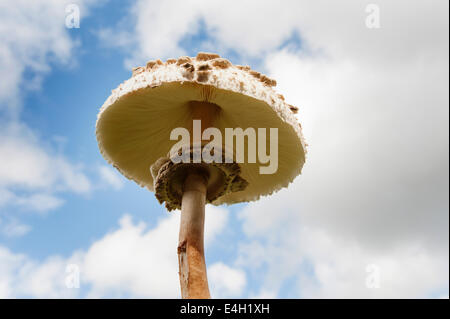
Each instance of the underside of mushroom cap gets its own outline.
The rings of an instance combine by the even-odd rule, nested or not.
[[[190,101],[200,101],[214,104],[220,106],[220,113],[213,125],[223,133],[226,128],[265,128],[268,135],[270,128],[278,128],[278,169],[276,173],[265,175],[259,173],[259,167],[268,165],[259,161],[255,163],[240,163],[242,178],[248,181],[249,185],[245,190],[227,194],[215,200],[212,204],[233,203],[254,200],[287,186],[301,172],[305,159],[306,147],[300,126],[295,115],[297,108],[284,102],[284,97],[273,90],[275,81],[247,67],[232,65],[229,61],[211,53],[200,53],[195,57],[183,57],[165,61],[150,61],[146,66],[133,69],[133,76],[118,87],[105,102],[97,118],[96,135],[102,155],[124,175],[155,192],[154,179],[149,169],[159,159],[165,156],[177,141],[169,139],[172,129],[179,127],[189,128],[193,121],[188,106]]]

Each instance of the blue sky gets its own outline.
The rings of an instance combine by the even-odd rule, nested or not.
[[[208,208],[206,254],[212,296],[221,297],[274,297],[281,298],[342,297],[448,297],[448,3],[419,1],[414,4],[379,2],[381,28],[370,28],[365,24],[368,14],[365,2],[345,1],[341,4],[289,1],[281,8],[274,2],[243,1],[239,10],[211,1],[71,1],[81,8],[81,28],[68,29],[64,25],[66,2],[39,0],[32,4],[22,1],[3,1],[0,5],[0,159],[0,267],[0,297],[179,297],[176,268],[177,212],[168,214],[151,193],[118,174],[100,155],[95,136],[95,122],[100,107],[113,89],[131,76],[131,66],[142,65],[149,59],[196,55],[200,51],[214,51],[236,64],[246,64],[277,79],[278,89],[289,103],[300,106],[299,117],[310,149],[304,172],[288,189],[257,203]],[[67,264],[80,266],[81,289],[68,289],[65,284]],[[382,287],[367,288],[368,264],[377,266]]]

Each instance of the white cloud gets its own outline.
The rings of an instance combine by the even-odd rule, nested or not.
[[[12,253],[7,249],[1,246],[0,247],[0,298],[4,299],[13,296],[13,287],[15,283],[14,274],[20,272],[20,269],[26,261],[26,258],[22,255]]]
[[[144,223],[134,224],[128,215],[123,217],[120,222],[120,228],[97,241],[90,247],[86,254],[82,270],[86,281],[92,284],[91,296],[98,297],[113,294],[118,296],[125,295],[130,295],[138,297],[161,298],[170,298],[179,297],[179,288],[178,269],[176,248],[178,244],[179,220],[180,212],[176,211],[169,217],[160,220],[155,228],[149,230]],[[218,234],[226,227],[227,219],[227,210],[208,205],[206,212],[205,231],[205,246],[210,245]]]
[[[71,289],[67,288],[65,280],[67,275],[66,270],[67,264],[75,264],[79,263],[79,255],[75,252],[72,257],[65,259],[57,256],[48,258],[41,262],[35,261],[23,254],[16,254],[4,247],[0,246],[0,298],[32,297],[37,298],[72,298],[78,296],[79,289]]]
[[[68,0],[37,0],[33,1],[21,0],[3,0],[0,5],[0,36],[2,43],[0,50],[0,67],[2,71],[0,85],[0,107],[7,105],[11,110],[19,105],[23,89],[34,89],[39,86],[42,76],[49,72],[52,63],[69,64],[73,49],[76,47],[76,42],[72,40],[64,23],[66,14],[65,9],[67,4],[72,2]],[[84,0],[76,2],[80,9],[81,20],[87,15],[91,6],[96,2],[105,2],[101,1]]]
[[[91,297],[100,297],[106,295],[115,295],[120,296],[127,293],[137,297],[169,298],[178,296],[177,259],[176,253],[177,241],[177,215],[173,215],[160,221],[155,229],[146,230],[145,223],[133,224],[130,217],[126,216],[121,219],[119,229],[107,235],[93,244],[86,253],[85,259],[82,270],[83,274],[83,279],[92,284]]]
[[[61,206],[64,202],[63,200],[53,195],[49,194],[36,192],[34,193],[23,195],[18,195],[6,189],[0,189],[0,207],[9,205],[13,207],[18,207],[26,210],[38,212],[46,212],[57,208]]]
[[[37,89],[43,76],[50,71],[52,64],[62,64],[66,67],[75,60],[71,59],[76,43],[70,36],[64,22],[66,14],[65,7],[72,1],[60,1],[56,0],[46,1],[7,0],[0,3],[0,36],[2,43],[0,50],[0,108],[1,112],[0,129],[0,206],[11,205],[37,211],[46,211],[61,206],[64,201],[53,194],[64,191],[86,194],[91,190],[91,184],[81,166],[70,162],[62,155],[53,151],[48,144],[38,138],[35,133],[20,121],[20,106],[25,92],[30,89]],[[95,3],[104,1],[83,0],[76,2],[80,9],[82,19],[88,15],[89,9]]]
[[[377,247],[355,233],[342,227],[330,227],[307,217],[301,209],[295,207],[295,202],[287,197],[293,194],[287,191],[268,199],[264,199],[260,202],[250,205],[241,212],[248,241],[240,243],[239,256],[237,265],[252,272],[252,276],[260,280],[260,291],[279,296],[285,296],[286,291],[280,290],[289,282],[292,295],[307,298],[419,298],[431,296],[438,291],[448,288],[448,255],[442,249],[432,250],[419,238],[414,239],[413,233],[407,241],[402,238],[390,238],[390,242]],[[380,289],[367,289],[366,281],[369,274],[366,268],[373,263],[380,268]],[[259,223],[262,214],[269,217],[275,223]],[[358,226],[367,231],[371,225],[362,223]],[[378,229],[380,240],[383,235],[382,229]]]
[[[11,204],[16,205],[38,212],[44,212],[55,209],[61,206],[64,202],[63,200],[55,196],[48,194],[35,193],[27,197],[17,197],[16,201]]]
[[[246,275],[244,271],[240,269],[233,268],[221,262],[217,262],[208,267],[208,279],[210,286],[210,290],[214,292],[213,298],[236,298],[242,294],[246,285]]]
[[[381,29],[369,29],[364,25],[367,14],[364,8],[373,1],[356,1],[352,0],[333,2],[323,0],[313,1],[286,0],[281,7],[277,1],[242,0],[237,7],[224,4],[220,1],[178,0],[163,1],[137,0],[126,19],[117,25],[117,29],[106,29],[99,32],[101,38],[106,43],[124,48],[129,54],[127,66],[141,64],[149,59],[175,57],[184,54],[183,41],[201,31],[211,37],[204,42],[195,44],[199,50],[211,50],[226,53],[230,51],[237,52],[242,58],[251,57],[260,57],[277,49],[296,34],[301,38],[303,50],[348,59],[365,59],[369,63],[392,64],[413,56],[418,49],[427,50],[430,60],[447,46],[441,41],[433,41],[433,38],[445,38],[449,34],[445,23],[449,4],[444,1],[415,1],[413,5],[406,1],[376,1],[380,8],[382,25]]]
[[[224,230],[227,225],[229,216],[229,211],[222,207],[218,207],[210,205],[207,205],[205,215],[205,233],[204,235],[205,245],[210,245],[216,239],[216,235],[220,233]]]
[[[52,256],[41,262],[33,260],[26,255],[16,254],[0,246],[0,298],[22,297],[24,296],[46,298],[63,297],[85,297],[96,298],[105,297],[176,298],[180,296],[177,252],[179,225],[179,212],[174,212],[168,217],[161,218],[154,228],[149,228],[144,222],[134,223],[130,215],[125,215],[120,219],[118,227],[96,241],[86,250],[74,252],[71,257]],[[217,286],[217,294],[240,294],[245,283],[245,274],[240,270],[231,268],[221,263],[212,266],[212,280]],[[214,240],[226,227],[226,209],[207,206],[207,227],[209,234],[205,239],[206,245],[210,245]],[[66,267],[70,264],[76,264],[80,268],[81,290],[66,288],[67,275]],[[226,283],[217,279],[217,270],[223,270],[230,283]]]
[[[19,237],[24,235],[30,231],[31,227],[28,225],[20,223],[17,219],[11,218],[6,219],[4,218],[0,218],[0,234],[1,234],[7,237]]]
[[[276,292],[262,289],[258,294],[256,294],[250,295],[249,299],[275,299],[277,296]]]
[[[303,234],[300,239],[305,244],[307,240],[315,243],[314,249],[306,244],[301,245],[304,259],[314,265],[314,281],[309,274],[302,273],[299,282],[299,289],[304,297],[335,298],[425,298],[431,296],[439,289],[444,289],[448,280],[448,259],[440,254],[428,250],[419,242],[404,244],[393,243],[391,247],[376,252],[356,242],[351,243],[346,240],[337,240],[335,235],[329,235],[322,231],[308,230],[302,230]],[[367,281],[374,275],[379,276],[379,286],[367,286]],[[375,265],[377,270],[371,269],[368,265]],[[373,271],[379,271],[379,275]]]
[[[66,259],[57,256],[48,258],[44,262],[39,263],[29,260],[20,268],[19,266],[20,271],[15,279],[17,280],[15,294],[22,296],[27,296],[35,298],[73,298],[78,296],[79,290],[66,287],[66,280],[67,276],[66,269],[67,265],[76,263],[77,256],[76,253],[73,257]]]
[[[121,176],[109,166],[101,165],[99,168],[99,173],[102,181],[106,184],[110,186],[114,189],[119,190],[123,187],[124,183],[123,181],[123,177]]]
[[[59,207],[64,202],[52,193],[64,191],[86,194],[91,190],[91,183],[83,171],[81,166],[71,163],[62,155],[54,152],[50,147],[43,147],[44,143],[38,139],[36,135],[24,125],[10,123],[0,128],[0,169],[0,206],[10,205],[22,207],[40,212],[49,210]]]

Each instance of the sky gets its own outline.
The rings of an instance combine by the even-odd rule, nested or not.
[[[299,117],[309,149],[303,172],[288,188],[254,203],[206,208],[205,245],[211,295],[220,298],[449,298],[449,145],[448,136],[449,34],[448,0],[383,1],[288,1],[239,1],[239,5],[216,1],[177,0],[157,1],[82,0],[0,0],[0,298],[180,298],[176,252],[180,212],[167,213],[151,193],[123,177],[100,156],[94,132],[97,112],[112,90],[131,75],[131,68],[157,58],[164,59],[213,51],[237,64],[249,65],[277,80],[276,90],[285,96],[287,103],[299,106]],[[79,10],[80,26],[71,25],[74,7]]]

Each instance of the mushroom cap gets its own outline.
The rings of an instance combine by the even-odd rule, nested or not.
[[[201,101],[213,103],[220,107],[220,112],[213,123],[222,133],[223,144],[226,144],[225,128],[254,128],[258,136],[258,128],[266,128],[266,153],[269,154],[270,128],[278,128],[278,170],[273,174],[260,174],[259,168],[269,164],[260,162],[256,155],[256,163],[247,163],[248,144],[246,139],[245,146],[245,163],[239,163],[242,177],[249,182],[245,190],[226,194],[211,203],[218,205],[257,200],[261,196],[268,195],[288,185],[301,171],[305,161],[306,147],[303,137],[301,127],[295,115],[297,108],[286,103],[283,96],[274,92],[275,81],[245,66],[236,66],[215,54],[209,53],[199,53],[196,58],[184,57],[168,60],[164,63],[160,60],[148,62],[146,66],[133,68],[133,76],[115,89],[102,106],[98,115],[96,126],[96,135],[100,151],[105,159],[115,167],[125,176],[151,191],[155,190],[154,180],[150,168],[159,159],[166,156],[177,140],[170,140],[170,133],[175,128],[192,126],[192,115],[188,106],[191,101]],[[229,142],[223,147],[231,149]],[[237,149],[234,142],[233,153]]]

